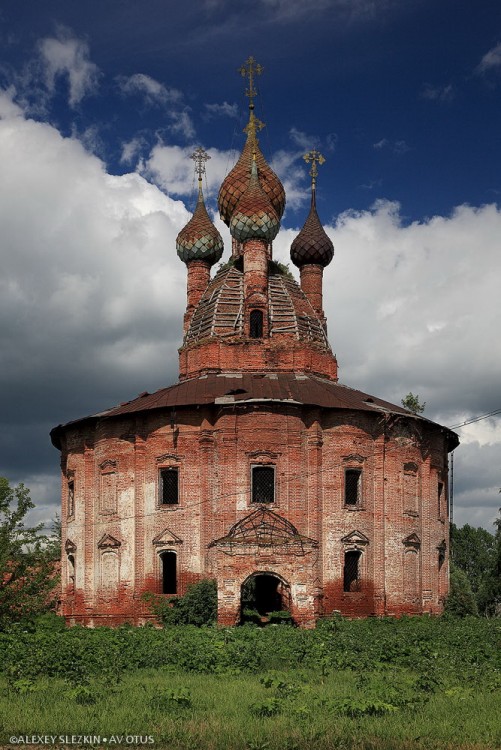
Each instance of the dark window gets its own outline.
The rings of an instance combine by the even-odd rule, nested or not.
[[[160,470],[160,489],[159,494],[160,500],[160,504],[165,505],[175,505],[179,503],[179,472],[177,468],[166,468]]]
[[[261,503],[272,503],[275,499],[275,470],[273,466],[254,466],[252,469],[252,502]]]
[[[250,312],[249,327],[250,338],[262,338],[263,334],[263,314],[261,310],[253,310]]]
[[[75,560],[74,555],[70,554],[67,559],[68,561],[68,589],[69,589],[68,593],[73,594],[75,589]]]
[[[352,550],[345,552],[344,567],[344,585],[343,587],[345,592],[352,592],[360,590],[360,576],[359,565],[361,553],[359,550]]]
[[[440,519],[442,512],[442,502],[443,490],[444,486],[443,482],[439,482],[438,485],[438,492],[437,496],[438,506],[438,515]]]
[[[345,495],[344,499],[345,505],[354,506],[358,504],[360,500],[361,470],[359,469],[349,469],[345,471]]]
[[[445,550],[439,550],[438,561],[438,568],[440,572],[445,562]]]
[[[75,508],[74,503],[74,481],[68,481],[68,495],[67,512],[68,516],[73,516]]]
[[[176,553],[172,551],[167,551],[160,554],[161,565],[162,585],[162,594],[177,594],[177,562]]]

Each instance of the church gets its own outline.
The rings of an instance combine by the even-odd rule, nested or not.
[[[285,207],[285,189],[260,150],[258,135],[263,125],[255,116],[255,77],[262,69],[250,57],[240,71],[248,80],[249,113],[244,150],[220,187],[217,207],[233,238],[230,259],[212,272],[224,253],[223,242],[206,209],[201,185],[208,157],[201,147],[193,153],[199,188],[193,216],[177,237],[177,254],[187,269],[187,300],[177,383],[108,410],[53,428],[50,439],[61,452],[62,500],[62,613],[69,624],[99,625],[142,624],[153,618],[143,594],[183,595],[189,585],[204,579],[216,579],[219,625],[238,625],[249,602],[265,620],[270,611],[287,611],[297,626],[313,627],[318,618],[337,612],[351,617],[430,613],[440,614],[448,588],[448,453],[458,445],[456,433],[408,410],[339,383],[337,362],[329,344],[323,305],[323,270],[333,259],[334,247],[321,223],[316,206],[318,166],[325,160],[316,149],[305,155],[311,175],[311,205],[303,227],[290,246],[291,261],[299,268],[300,284],[273,257],[273,245]]]

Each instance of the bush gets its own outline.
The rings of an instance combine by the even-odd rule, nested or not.
[[[194,625],[199,627],[214,624],[217,619],[217,585],[214,579],[204,579],[189,586],[184,596],[180,597],[168,597],[156,596],[150,593],[143,596],[150,605],[153,612],[164,626],[183,625]]]

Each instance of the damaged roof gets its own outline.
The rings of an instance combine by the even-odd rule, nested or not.
[[[265,373],[238,372],[234,373],[212,373],[185,380],[152,393],[144,392],[134,399],[103,412],[85,417],[54,428],[50,433],[53,444],[59,448],[59,436],[66,427],[75,426],[88,420],[109,419],[157,410],[214,404],[227,405],[254,402],[275,402],[315,406],[325,408],[397,414],[415,418],[431,424],[436,424],[399,406],[333,381],[313,374],[269,372]],[[449,441],[455,448],[459,441],[455,434],[449,430]]]

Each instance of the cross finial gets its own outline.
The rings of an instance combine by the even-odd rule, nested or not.
[[[199,186],[201,186],[202,180],[202,176],[206,173],[206,169],[205,164],[211,157],[207,153],[202,147],[197,147],[193,153],[190,157],[195,163],[195,171],[198,175]]]
[[[318,172],[317,164],[322,165],[325,161],[325,159],[321,153],[318,150],[314,149],[309,152],[303,156],[304,160],[312,165],[309,173],[312,179],[312,189],[315,189]]]
[[[248,77],[249,85],[245,92],[246,96],[251,100],[249,104],[251,111],[254,107],[253,98],[258,94],[254,86],[254,75],[261,75],[264,69],[260,64],[256,62],[254,58],[251,55],[238,70],[242,77]]]

